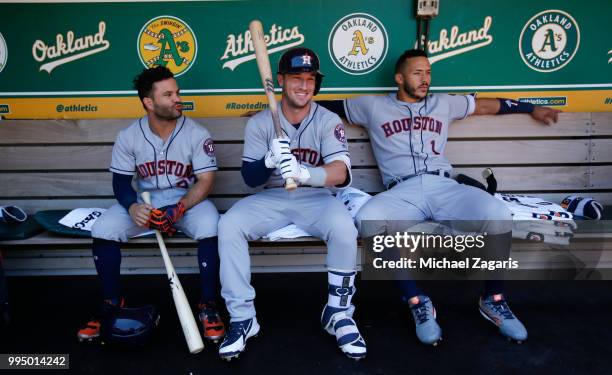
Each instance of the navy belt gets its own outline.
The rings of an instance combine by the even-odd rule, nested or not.
[[[405,176],[401,177],[397,177],[390,181],[387,185],[387,190],[391,189],[392,188],[397,184],[417,176],[425,174],[433,175],[437,175],[445,177],[450,177],[450,173],[442,170],[438,170],[434,171],[423,171],[418,173]]]

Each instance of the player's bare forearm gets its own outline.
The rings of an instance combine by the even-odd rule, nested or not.
[[[335,160],[330,163],[323,165],[322,168],[324,168],[327,175],[326,177],[325,184],[327,186],[334,186],[341,185],[345,183],[348,176],[348,172],[346,164],[340,160]]]
[[[500,103],[498,99],[492,98],[477,98],[475,101],[475,109],[473,115],[495,115],[499,113],[500,107]]]
[[[196,182],[185,195],[181,199],[184,205],[186,210],[187,210],[201,202],[209,195],[213,188],[214,184],[215,176],[215,172],[209,172],[201,173],[196,175]]]

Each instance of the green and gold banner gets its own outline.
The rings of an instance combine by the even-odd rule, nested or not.
[[[164,64],[174,72],[181,88],[187,113],[194,116],[236,116],[266,107],[248,27],[254,17],[264,24],[272,66],[276,64],[283,51],[295,46],[306,46],[318,52],[325,77],[319,98],[335,98],[368,93],[381,93],[394,90],[393,67],[401,52],[415,46],[416,24],[413,0],[300,1],[294,0],[53,3],[0,3],[0,117],[9,118],[108,118],[141,116],[143,111],[132,85],[133,77],[145,67]],[[587,3],[572,0],[493,2],[482,0],[443,1],[440,7],[440,15],[431,21],[428,50],[432,64],[432,92],[477,92],[482,96],[503,96],[575,112],[612,110],[612,43],[609,36],[612,1],[592,0]]]

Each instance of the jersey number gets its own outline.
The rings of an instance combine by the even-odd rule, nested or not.
[[[435,140],[432,140],[431,143],[433,153],[437,155],[440,155],[440,153],[436,151],[435,146]]]

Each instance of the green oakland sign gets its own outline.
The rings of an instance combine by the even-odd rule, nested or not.
[[[373,1],[275,0],[212,1],[94,2],[0,3],[0,14],[7,15],[0,24],[0,116],[8,118],[93,118],[134,117],[143,113],[132,85],[133,77],[146,67],[161,65],[174,71],[185,101],[191,103],[192,116],[236,116],[266,106],[248,25],[255,17],[262,21],[273,71],[283,52],[295,46],[311,47],[318,55],[325,78],[318,98],[329,99],[364,93],[383,93],[395,90],[394,67],[398,55],[416,45],[416,22],[413,9],[414,1],[398,0]],[[477,92],[482,96],[503,96],[556,106],[565,111],[612,111],[612,45],[601,33],[608,30],[612,4],[609,0],[590,0],[588,7],[574,0],[542,0],[535,2],[492,2],[483,0],[441,1],[440,14],[431,21],[427,49],[432,67],[432,92]]]

